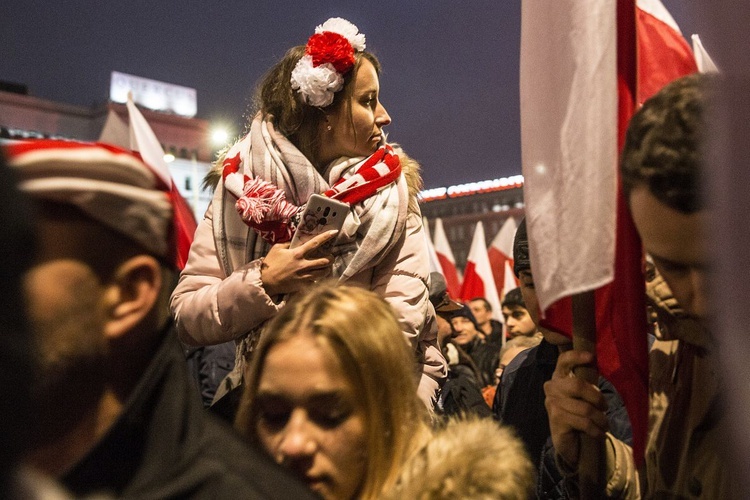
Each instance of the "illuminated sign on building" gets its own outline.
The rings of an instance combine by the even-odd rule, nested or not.
[[[451,186],[435,188],[424,190],[419,193],[421,201],[426,202],[438,199],[452,198],[483,193],[485,193],[523,187],[523,175],[517,175],[515,176]]]
[[[126,103],[128,92],[132,92],[134,102],[148,109],[165,112],[171,112],[181,116],[192,118],[197,114],[197,98],[195,89],[144,78],[113,71],[111,77],[110,100],[119,103]]]

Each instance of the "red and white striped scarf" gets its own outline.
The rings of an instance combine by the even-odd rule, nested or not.
[[[287,201],[285,192],[272,183],[257,177],[251,177],[241,171],[241,153],[238,151],[226,158],[222,166],[222,175],[225,188],[237,198],[236,209],[243,221],[270,243],[280,243],[290,241],[299,221],[299,215],[304,208]],[[390,145],[384,145],[364,161],[355,174],[347,178],[339,178],[330,189],[324,192],[324,196],[344,202],[351,206],[361,202],[377,193],[381,189],[397,180],[401,173],[400,161]]]

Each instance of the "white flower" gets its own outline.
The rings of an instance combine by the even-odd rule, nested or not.
[[[321,33],[325,31],[333,32],[341,35],[347,39],[351,44],[355,51],[363,51],[366,47],[366,40],[365,35],[358,32],[357,26],[342,18],[337,17],[335,18],[331,18],[322,24],[316,27],[315,33]]]
[[[305,55],[298,62],[292,72],[291,77],[292,88],[304,96],[306,102],[310,105],[317,107],[325,107],[331,104],[334,98],[334,93],[342,89],[344,82],[343,78],[330,63],[327,63],[314,67],[311,55]]]

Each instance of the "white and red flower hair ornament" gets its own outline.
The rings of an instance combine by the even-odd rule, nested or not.
[[[304,56],[299,60],[291,74],[291,82],[292,88],[301,94],[305,102],[309,105],[322,108],[328,106],[333,102],[334,94],[342,89],[344,84],[344,75],[350,71],[355,63],[355,53],[365,50],[365,35],[358,32],[358,28],[350,22],[342,18],[331,18],[316,28],[315,33],[308,40]]]

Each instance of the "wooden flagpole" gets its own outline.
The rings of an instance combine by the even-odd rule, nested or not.
[[[595,438],[581,433],[578,470],[579,476],[580,499],[586,500],[602,498],[606,487],[606,458],[603,438]],[[573,349],[587,351],[596,354],[596,331],[594,291],[578,293],[572,297],[573,317]],[[592,384],[597,385],[599,376],[597,366],[593,365],[579,366],[574,370],[575,375]]]

